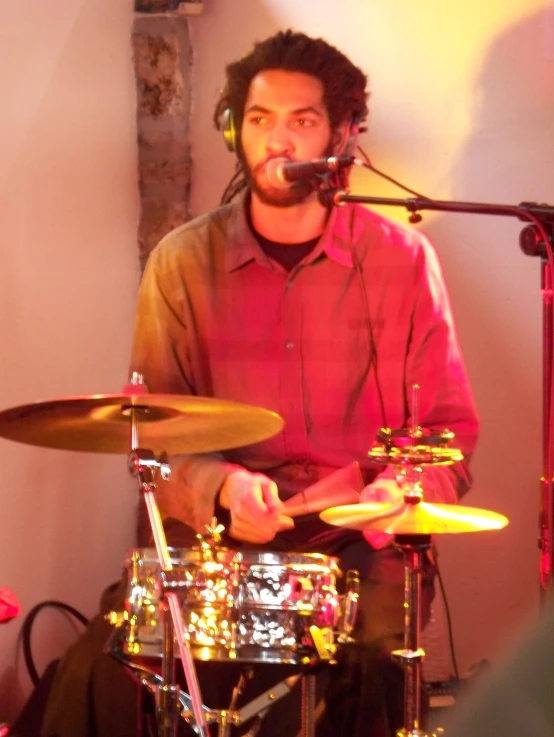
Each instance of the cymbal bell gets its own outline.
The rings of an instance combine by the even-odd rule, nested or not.
[[[332,525],[363,531],[380,531],[396,535],[423,535],[480,531],[504,528],[508,523],[508,519],[503,515],[483,509],[447,504],[437,504],[418,501],[414,503],[403,501],[395,503],[366,502],[329,508],[320,514],[322,520]]]
[[[225,400],[198,396],[138,393],[134,394],[78,396],[23,405],[0,412],[0,437],[32,445],[58,449],[108,453],[128,453],[131,449],[131,430],[133,409],[137,420],[139,446],[157,453],[205,453],[233,448],[260,442],[278,433],[284,425],[283,419],[273,411]]]

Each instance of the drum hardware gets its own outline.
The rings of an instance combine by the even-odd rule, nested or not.
[[[162,675],[163,683],[158,689],[158,701],[157,716],[159,737],[176,737],[177,733],[179,711],[178,702],[180,691],[176,678],[174,644],[176,640],[187,684],[190,691],[191,703],[196,725],[196,730],[200,737],[209,737],[196,670],[177,595],[174,591],[166,591],[162,577],[161,598],[163,617],[163,644]],[[147,405],[144,401],[144,383],[141,376],[133,374],[131,385],[140,387],[140,410],[132,404],[127,406],[121,416],[129,416],[131,424],[131,449],[128,459],[129,470],[137,479],[144,498],[162,574],[169,574],[173,569],[160,513],[155,498],[157,476],[161,475],[162,479],[169,479],[170,468],[164,459],[157,461],[152,451],[140,451],[139,446],[138,422],[140,413],[142,419],[145,415]]]
[[[129,470],[137,479],[146,504],[160,569],[158,580],[163,624],[162,675],[140,670],[131,660],[115,653],[113,643],[108,650],[157,690],[158,737],[175,737],[179,715],[183,713],[194,722],[194,730],[202,737],[207,737],[207,709],[202,705],[190,643],[190,635],[185,629],[178,599],[189,585],[175,576],[158,508],[154,497],[158,478],[167,479],[171,471],[165,453],[206,453],[258,442],[278,432],[283,426],[283,420],[275,412],[227,401],[198,397],[149,394],[140,376],[135,373],[122,394],[73,397],[17,407],[0,412],[0,437],[28,444],[61,449],[108,453],[127,453]],[[310,654],[298,655],[300,665],[304,667],[303,727],[305,736],[312,734],[311,671],[318,660],[331,661],[337,620],[333,619],[328,626],[309,625]],[[314,608],[309,603],[303,608],[302,599],[311,589],[302,572],[291,575],[290,589],[298,599],[298,616],[308,620]],[[345,607],[345,630],[339,630],[337,642],[348,641],[353,624],[349,621],[358,595],[352,590],[347,596]],[[182,694],[175,679],[175,639],[191,694]],[[349,481],[327,504],[357,500],[359,492],[349,486],[361,487],[359,482]],[[315,512],[311,497],[305,493],[290,501],[301,504],[290,513],[296,515]],[[117,642],[135,623],[126,612],[119,621]],[[206,564],[211,561],[213,551],[210,545],[201,552]],[[227,725],[231,722],[227,711],[218,716],[219,723]],[[271,704],[276,700],[276,687],[266,695]],[[129,638],[130,651],[141,644]],[[339,607],[329,606],[330,613],[335,617]],[[141,441],[148,449],[139,447],[139,424]]]
[[[127,453],[130,472],[137,478],[145,500],[155,545],[163,575],[169,577],[172,567],[159,511],[154,496],[158,477],[167,478],[170,472],[165,453],[201,453],[227,449],[262,441],[283,428],[283,419],[274,412],[229,401],[190,396],[149,394],[140,375],[134,374],[121,395],[99,395],[69,398],[21,406],[0,412],[0,436],[16,441],[45,447],[107,453]],[[208,733],[197,681],[195,668],[176,593],[162,586],[162,602],[164,638],[158,720],[160,737],[175,737],[177,728],[179,689],[175,681],[174,639],[176,639],[191,696],[191,705],[199,735],[207,737]],[[150,449],[141,449],[139,443],[139,422],[141,430],[140,440]]]
[[[347,571],[344,593],[339,594],[335,581],[342,575],[335,558],[319,554],[282,553],[209,547],[207,559],[205,546],[169,550],[173,569],[162,573],[155,549],[133,549],[126,560],[128,591],[124,612],[112,613],[111,620],[114,625],[129,622],[128,638],[123,642],[124,653],[132,657],[160,659],[163,651],[162,614],[162,587],[177,594],[194,656],[197,660],[288,664],[302,666],[308,664],[314,652],[319,661],[334,657],[337,644],[349,642],[354,625],[359,589],[358,572]]]
[[[124,666],[146,687],[156,695],[164,685],[163,677],[145,665],[137,663],[122,654],[122,644],[124,643],[127,631],[130,625],[129,620],[116,620],[113,612],[107,617],[112,625],[116,625],[113,630],[103,651],[112,657],[118,662]],[[192,712],[192,701],[190,695],[180,690],[178,699],[181,706],[181,713]],[[202,706],[203,710],[205,714],[207,723],[213,723],[214,720],[207,706]]]
[[[138,423],[144,416],[144,407],[149,407],[144,393],[142,378],[134,374],[130,386],[140,385],[140,400],[137,404],[126,407],[125,413],[131,419],[131,452],[129,456],[129,470],[137,477],[144,496],[161,571],[161,600],[163,615],[162,685],[158,685],[158,724],[160,737],[176,737],[179,712],[179,700],[180,690],[176,682],[174,641],[176,640],[190,694],[191,710],[194,730],[202,737],[208,737],[208,729],[190,642],[190,633],[186,628],[177,593],[171,590],[170,579],[173,568],[159,511],[154,496],[157,475],[168,478],[170,469],[163,456],[158,462],[152,451],[139,450]],[[307,673],[302,676],[304,685],[302,691],[302,728],[304,737],[313,737],[315,723],[313,719],[315,691],[314,675]],[[219,528],[215,523],[207,531],[213,541],[201,540],[201,555],[204,565],[214,566],[214,554]],[[310,635],[318,653],[327,651],[323,631],[310,628]],[[231,719],[228,711],[218,712],[218,723],[222,732],[221,737],[228,737]],[[232,585],[237,586],[237,566],[244,560],[244,554],[234,555]],[[271,417],[266,417],[266,429],[271,424],[274,433],[278,421],[282,425],[282,419],[270,412]],[[231,633],[231,653],[237,652],[232,640],[237,634],[236,622],[231,622],[229,629]],[[298,587],[294,593],[302,595],[304,588],[299,577],[293,577],[293,583]],[[274,688],[268,698],[275,702]],[[190,711],[182,715],[190,717]]]
[[[302,674],[273,687],[238,711],[234,706],[235,698],[228,709],[221,711],[203,708],[207,724],[217,724],[223,737],[229,725],[242,724],[256,717],[248,733],[254,736],[271,705],[288,692],[300,678],[301,686],[301,712],[302,734],[311,737],[315,724],[315,672],[322,666],[334,663],[335,643],[350,641],[356,615],[359,580],[357,572],[349,571],[346,577],[346,592],[339,597],[334,586],[335,576],[340,574],[334,558],[316,554],[289,554],[260,551],[234,551],[216,547],[212,538],[222,530],[213,522],[205,535],[200,535],[197,549],[170,550],[173,567],[163,585],[177,584],[176,592],[185,615],[185,623],[195,657],[218,661],[295,663]],[[163,680],[152,669],[162,655],[162,637],[156,619],[160,601],[159,561],[152,550],[137,550],[132,552],[128,565],[130,596],[125,613],[112,613],[111,620],[117,627],[109,642],[108,651],[120,662],[129,666],[157,696]],[[217,594],[221,591],[222,607],[215,612],[214,620],[217,625],[234,617],[236,626],[223,633],[221,646],[202,647],[203,625],[201,619],[193,619],[198,596]],[[260,642],[258,622],[263,622],[263,612],[276,619],[275,629],[285,628],[277,642]],[[194,725],[190,696],[179,694],[180,716]],[[220,585],[228,581],[228,590],[220,589]]]
[[[354,641],[352,634],[355,624],[358,609],[360,588],[359,571],[352,569],[346,572],[345,583],[345,593],[341,600],[341,606],[337,641],[341,644],[348,644]]]
[[[202,707],[206,723],[210,725],[217,725],[220,737],[228,737],[230,726],[240,726],[255,719],[247,734],[254,737],[271,707],[289,693],[300,682],[302,690],[301,697],[301,734],[307,736],[312,735],[315,724],[315,676],[312,663],[310,669],[284,679],[253,699],[241,708],[236,708],[236,701],[242,690],[240,685],[246,676],[242,673],[234,690],[229,709],[211,709],[204,705]],[[104,651],[127,668],[146,687],[154,694],[157,704],[160,700],[160,694],[164,686],[164,680],[162,676],[142,663],[138,663],[122,654],[129,622],[125,621],[119,623],[112,633]],[[181,689],[178,696],[180,715],[198,733],[197,725],[192,708],[192,699]]]
[[[224,450],[262,441],[278,433],[284,425],[282,418],[275,412],[226,400],[185,395],[148,394],[139,378],[134,377],[119,396],[110,394],[72,397],[24,405],[0,411],[0,437],[32,445],[65,450],[125,454],[129,453],[133,417],[141,427],[141,444],[153,454],[204,453]]]
[[[420,644],[421,622],[421,577],[424,554],[431,544],[431,535],[437,533],[457,533],[503,528],[509,521],[502,515],[484,510],[445,504],[430,504],[423,501],[422,465],[447,465],[463,458],[461,451],[447,448],[454,435],[450,431],[436,432],[422,429],[416,424],[418,387],[414,387],[413,409],[414,423],[411,428],[398,430],[382,429],[377,436],[377,442],[368,455],[379,463],[390,463],[395,467],[397,482],[403,492],[403,500],[397,503],[364,503],[331,508],[319,515],[326,523],[364,531],[383,531],[394,535],[394,544],[404,555],[405,589],[404,648],[392,653],[392,658],[404,669],[404,727],[397,732],[397,737],[428,737],[421,727],[421,666],[425,653]]]
[[[196,536],[199,541],[199,545],[203,562],[215,562],[214,552],[217,546],[221,542],[222,534],[226,528],[223,525],[218,523],[217,519],[214,517],[210,525],[204,525],[204,533],[198,533]]]

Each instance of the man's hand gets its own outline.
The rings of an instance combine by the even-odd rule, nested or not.
[[[401,502],[403,498],[403,492],[394,479],[381,478],[376,480],[364,488],[360,497],[360,502],[375,502],[395,504]],[[392,543],[393,535],[377,530],[368,530],[363,533],[364,537],[373,548],[377,550],[384,548]]]
[[[277,532],[295,527],[292,519],[286,515],[286,510],[278,496],[278,490],[276,484],[265,475],[258,473],[252,473],[244,469],[237,469],[228,475],[222,487],[220,494],[220,505],[230,510],[231,520],[229,534],[236,539],[252,543],[266,543],[273,539]]]

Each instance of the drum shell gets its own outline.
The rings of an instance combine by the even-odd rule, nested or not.
[[[339,600],[335,583],[340,573],[336,558],[319,554],[220,549],[207,556],[199,549],[169,549],[173,571],[162,573],[154,548],[130,550],[125,565],[129,577],[124,616],[127,633],[123,647],[126,657],[159,658],[163,651],[163,588],[177,592],[194,658],[198,660],[264,662],[300,664],[315,651],[309,627],[320,627],[327,650],[334,651],[333,632],[339,616]]]

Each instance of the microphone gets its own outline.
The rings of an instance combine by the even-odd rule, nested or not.
[[[307,161],[293,161],[283,158],[278,158],[270,159],[266,168],[266,173],[267,179],[271,186],[279,188],[283,188],[287,187],[292,183],[312,179],[315,175],[338,171],[344,168],[348,168],[355,164],[364,163],[355,157],[349,155],[344,156],[314,159]]]

